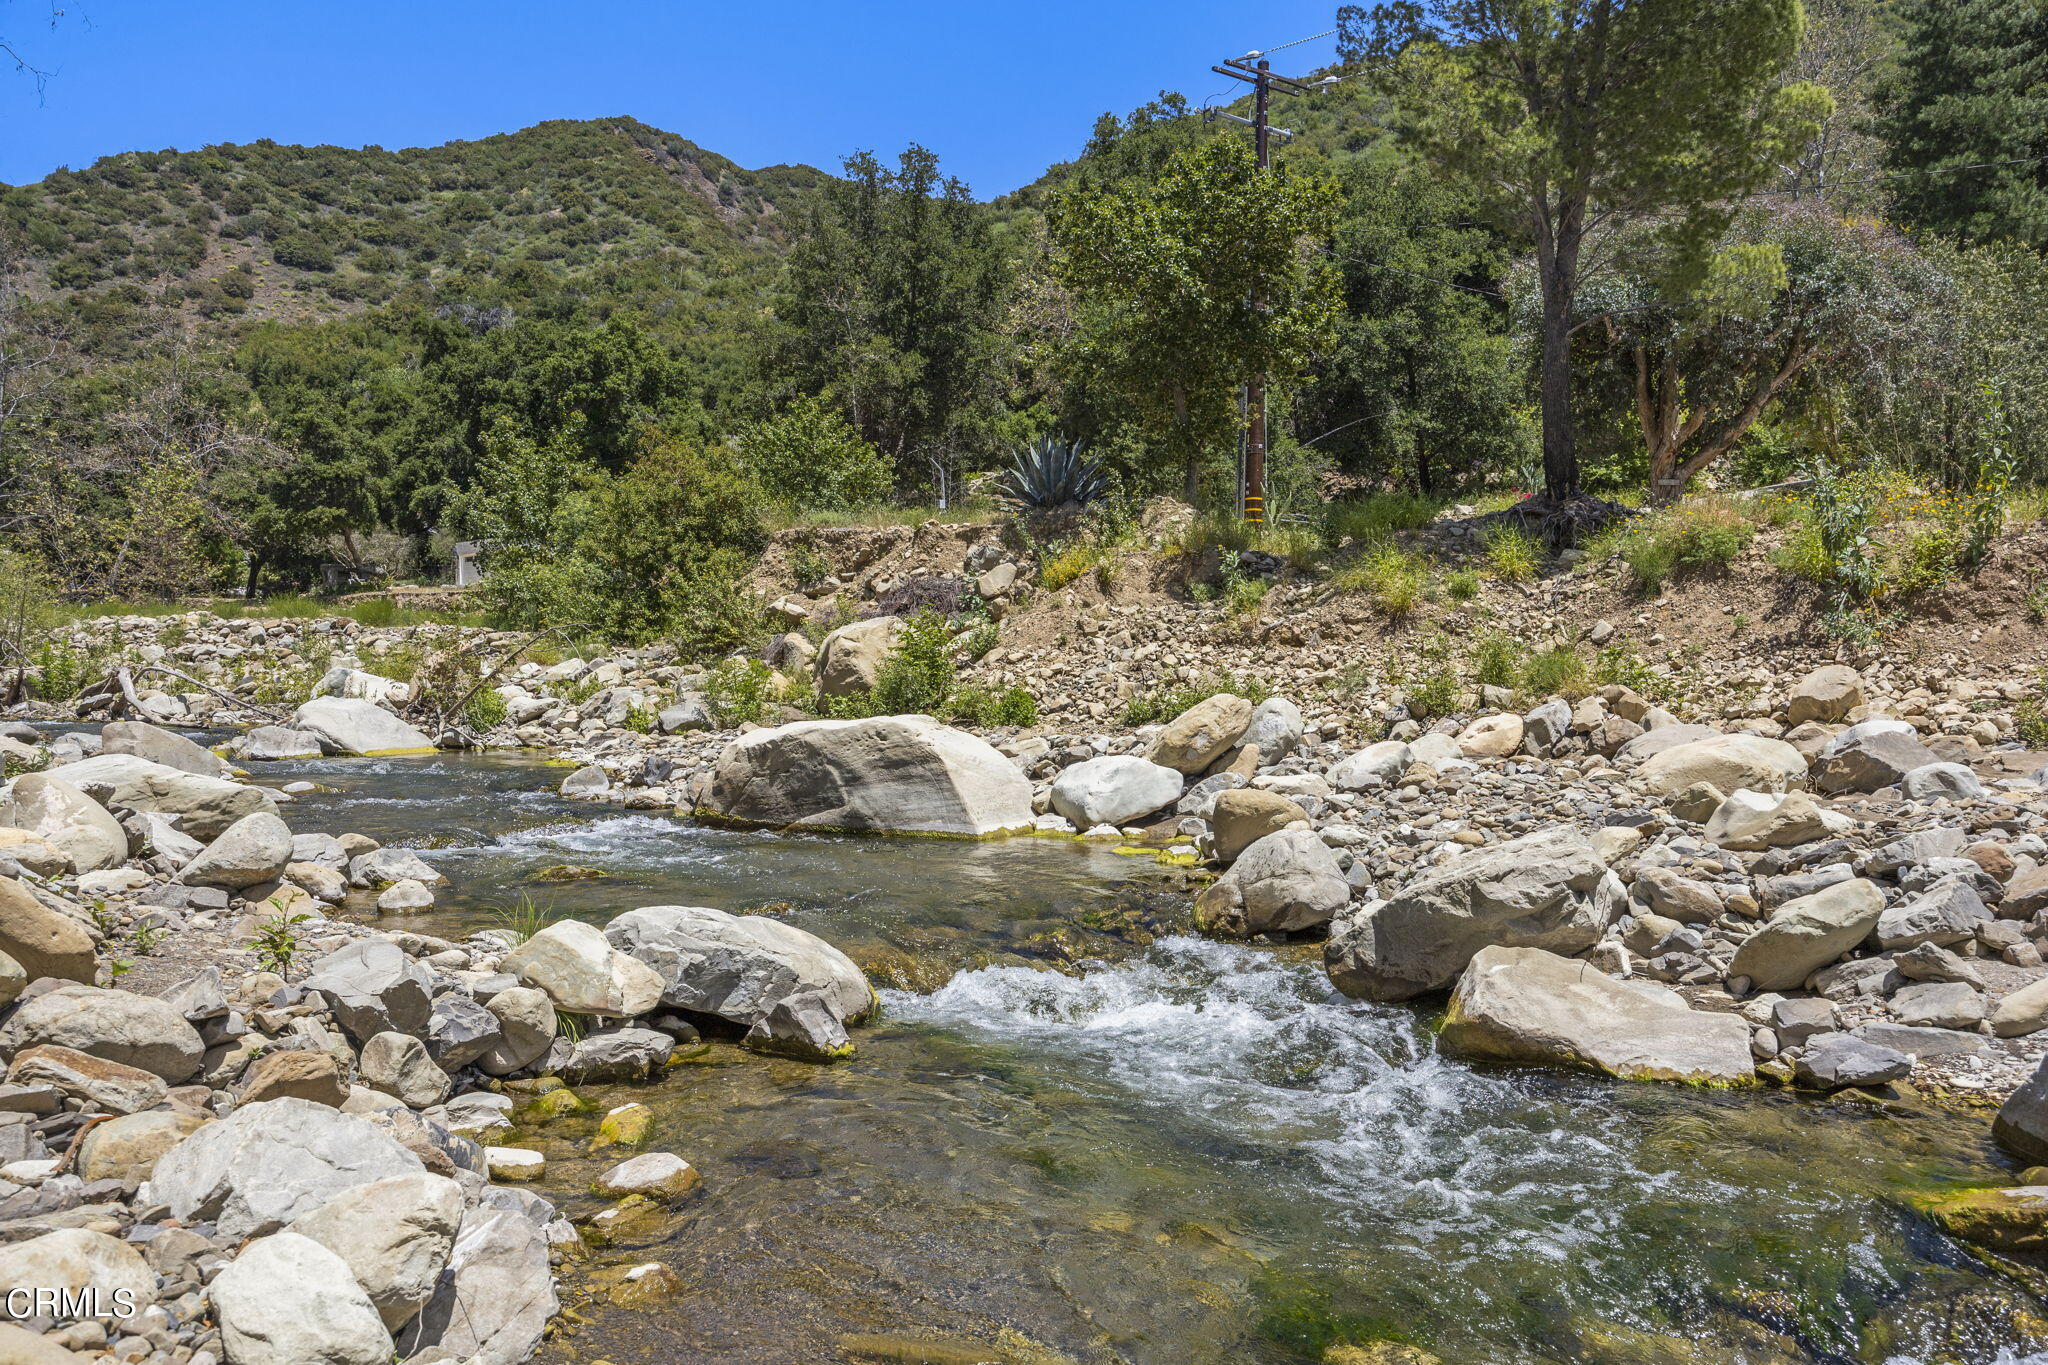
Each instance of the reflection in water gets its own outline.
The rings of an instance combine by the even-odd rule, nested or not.
[[[1421,1013],[1334,998],[1314,958],[1141,932],[1118,955],[1062,974],[1033,966],[1074,926],[1112,921],[1104,906],[1133,863],[1064,844],[770,838],[563,802],[545,790],[560,770],[490,757],[296,765],[292,772],[335,786],[294,810],[299,829],[355,830],[420,848],[457,883],[436,914],[404,921],[432,932],[463,933],[521,889],[592,920],[663,900],[738,908],[786,900],[791,919],[873,962],[892,953],[940,965],[920,991],[890,990],[854,1061],[827,1069],[753,1056],[722,1044],[657,1086],[594,1093],[600,1109],[635,1097],[657,1109],[656,1140],[704,1170],[705,1193],[593,1252],[595,1279],[654,1258],[680,1271],[686,1290],[652,1310],[584,1301],[591,1325],[547,1348],[550,1360],[746,1364],[927,1357],[889,1345],[900,1334],[983,1343],[929,1359],[1025,1362],[1313,1361],[1346,1342],[1411,1339],[1456,1365],[1508,1362],[1825,1362],[2048,1361],[2048,1320],[2025,1275],[2000,1275],[1901,1209],[1900,1193],[1927,1182],[2002,1180],[1982,1124],[1848,1102],[1604,1083],[1560,1074],[1477,1069],[1438,1057]],[[550,1156],[550,1193],[583,1215],[599,1206],[583,1191],[613,1156],[589,1153],[587,1117],[528,1134]],[[604,869],[606,880],[534,888],[534,871],[564,861]]]

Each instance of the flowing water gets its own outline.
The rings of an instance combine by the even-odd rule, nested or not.
[[[895,988],[852,1062],[826,1068],[755,1056],[719,1042],[657,1085],[593,1091],[601,1108],[638,1098],[657,1110],[656,1140],[705,1172],[704,1191],[679,1210],[628,1226],[565,1277],[583,1323],[545,1349],[549,1361],[765,1364],[844,1360],[1186,1363],[1340,1360],[1345,1344],[1409,1340],[1455,1365],[1525,1362],[1856,1362],[1866,1365],[2047,1361],[2048,1311],[2033,1271],[1983,1263],[1906,1209],[1904,1194],[1930,1185],[2009,1182],[1983,1121],[1864,1101],[1617,1084],[1545,1072],[1478,1069],[1437,1056],[1426,1013],[1335,998],[1315,956],[1183,937],[1143,883],[1148,865],[1059,842],[797,839],[706,830],[670,818],[567,803],[550,792],[559,770],[518,758],[470,757],[276,765],[265,778],[307,777],[332,787],[292,809],[297,829],[360,832],[420,849],[457,884],[421,930],[463,934],[519,893],[596,922],[640,903],[764,906],[845,947]],[[570,1119],[524,1135],[551,1158],[547,1192],[580,1216],[601,1206],[583,1191],[612,1158],[585,1150],[595,1122]],[[620,1269],[655,1259],[679,1272],[680,1292],[648,1309],[621,1305]],[[565,862],[604,870],[603,880],[536,885],[540,868]]]

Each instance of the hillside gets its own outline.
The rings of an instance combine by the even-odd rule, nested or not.
[[[631,118],[544,122],[519,132],[441,146],[398,150],[286,146],[266,140],[186,151],[130,152],[0,192],[0,212],[26,239],[29,288],[37,294],[118,300],[128,285],[171,291],[193,318],[307,320],[337,316],[422,288],[431,295],[459,282],[466,297],[499,289],[521,296],[564,286],[608,287],[634,263],[665,256],[663,293],[699,294],[776,256],[791,211],[826,177],[808,166],[777,166],[754,171]]]

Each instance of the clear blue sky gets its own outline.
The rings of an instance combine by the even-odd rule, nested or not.
[[[1008,191],[1079,151],[1094,118],[1176,88],[1195,100],[1235,84],[1208,71],[1211,62],[1331,28],[1337,0],[1046,0],[1033,4],[855,0],[827,3],[678,0],[490,0],[57,0],[68,13],[51,30],[48,0],[0,0],[0,36],[53,75],[40,98],[31,79],[0,67],[0,182],[19,184],[117,152],[258,140],[404,147],[491,135],[550,119],[630,114],[750,166],[802,161],[828,169],[857,147],[889,154],[914,139],[930,147],[983,198]],[[1330,38],[1276,55],[1277,69],[1301,72],[1333,60]]]

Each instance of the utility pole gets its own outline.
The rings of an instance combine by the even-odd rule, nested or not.
[[[1254,88],[1254,117],[1249,120],[1217,110],[1222,118],[1253,128],[1257,163],[1262,171],[1271,169],[1270,136],[1276,133],[1284,137],[1294,136],[1291,130],[1271,127],[1269,117],[1271,93],[1307,95],[1317,88],[1271,72],[1268,58],[1256,51],[1211,67],[1214,72],[1251,84]],[[1264,491],[1267,448],[1266,395],[1264,376],[1256,376],[1245,385],[1245,406],[1247,413],[1246,454],[1244,464],[1242,516],[1249,523],[1260,526],[1265,520]],[[1267,304],[1263,291],[1255,290],[1252,300],[1254,310],[1263,310]]]

